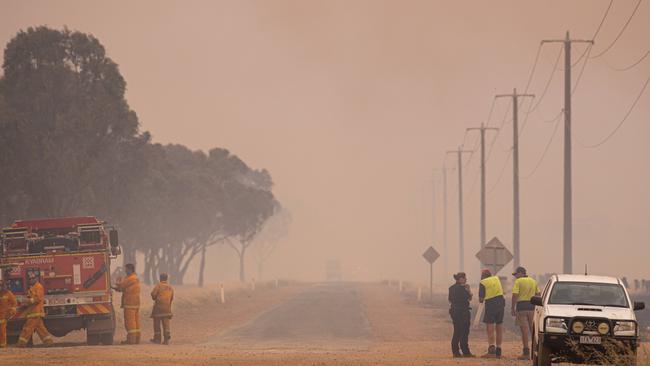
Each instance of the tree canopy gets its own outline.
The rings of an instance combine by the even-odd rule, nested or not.
[[[5,225],[18,218],[93,215],[109,220],[121,228],[126,261],[134,262],[138,251],[145,254],[144,280],[151,281],[161,272],[169,272],[174,283],[181,283],[192,260],[200,254],[203,267],[207,247],[224,242],[237,243],[241,246],[241,276],[244,280],[243,256],[248,246],[278,205],[272,192],[273,182],[269,172],[252,168],[227,150],[216,147],[207,153],[176,144],[164,145],[152,143],[149,132],[140,131],[138,118],[125,99],[126,83],[116,63],[109,58],[100,42],[94,36],[75,31],[35,27],[20,32],[6,45],[3,67],[4,74],[0,79],[0,169],[3,179],[0,185],[0,222]]]

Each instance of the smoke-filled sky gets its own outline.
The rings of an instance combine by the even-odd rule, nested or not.
[[[496,1],[382,1],[378,0],[310,1],[48,1],[0,0],[0,44],[6,44],[19,29],[39,25],[83,31],[97,36],[128,82],[127,100],[156,142],[184,144],[194,149],[228,148],[252,166],[269,169],[276,181],[275,193],[294,216],[290,236],[280,244],[266,272],[283,277],[323,279],[326,259],[340,259],[347,279],[389,277],[428,281],[428,267],[420,255],[432,243],[443,255],[441,173],[446,151],[465,143],[464,149],[474,149],[477,133],[465,134],[465,129],[485,123],[502,128],[493,145],[494,132],[488,132],[487,190],[487,237],[497,236],[510,248],[512,241],[512,167],[508,160],[512,137],[508,100],[498,100],[488,121],[494,93],[510,93],[515,86],[523,93],[541,39],[562,39],[568,29],[574,38],[591,39],[602,19],[610,0]],[[580,272],[586,263],[593,273],[650,278],[650,192],[650,124],[650,89],[643,95],[619,131],[605,144],[592,150],[581,146],[599,142],[618,125],[650,76],[650,56],[629,71],[614,71],[634,63],[650,50],[650,2],[643,2],[617,42],[602,56],[589,59],[574,95],[574,269]],[[538,107],[526,117],[530,102],[521,104],[521,138],[522,262],[532,273],[562,271],[562,127],[561,123],[539,169],[529,178],[556,127],[551,120],[561,111],[563,99],[563,59],[544,93],[561,45],[544,45],[528,92],[537,94]],[[465,168],[466,269],[474,278],[480,266],[473,256],[479,247],[479,210],[478,155],[474,155]],[[458,270],[457,170],[454,158],[447,157],[449,195],[448,254],[436,262],[436,278],[441,278],[446,257],[449,272]],[[589,57],[597,56],[615,40],[638,1],[614,1]],[[584,44],[574,44],[574,84],[584,66]],[[433,226],[432,185],[436,188],[435,232]]]

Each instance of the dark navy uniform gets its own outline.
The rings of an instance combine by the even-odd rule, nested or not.
[[[468,340],[470,329],[470,320],[471,316],[470,311],[470,295],[463,284],[454,284],[449,289],[448,299],[451,305],[450,309],[450,313],[454,328],[451,344],[452,351],[455,356],[459,356],[462,349],[463,355],[470,355]]]

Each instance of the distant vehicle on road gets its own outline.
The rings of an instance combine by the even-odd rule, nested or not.
[[[340,261],[336,259],[331,259],[333,260],[328,260],[326,264],[326,277],[327,281],[342,281],[342,271]]]
[[[595,363],[606,362],[613,358],[622,364],[636,365],[636,360],[639,332],[635,311],[645,309],[645,303],[631,301],[626,289],[618,278],[586,275],[553,275],[547,283],[541,296],[532,297],[531,301],[536,307],[535,311],[531,352],[534,366],[548,366],[554,361],[578,363]]]

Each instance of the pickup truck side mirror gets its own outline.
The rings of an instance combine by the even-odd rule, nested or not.
[[[543,301],[541,296],[533,296],[530,301],[533,305],[538,306],[543,306]]]
[[[109,240],[110,246],[114,248],[119,246],[118,231],[114,229],[111,229],[109,232]]]
[[[635,301],[633,305],[633,309],[634,311],[643,310],[645,309],[645,302],[637,302]]]

